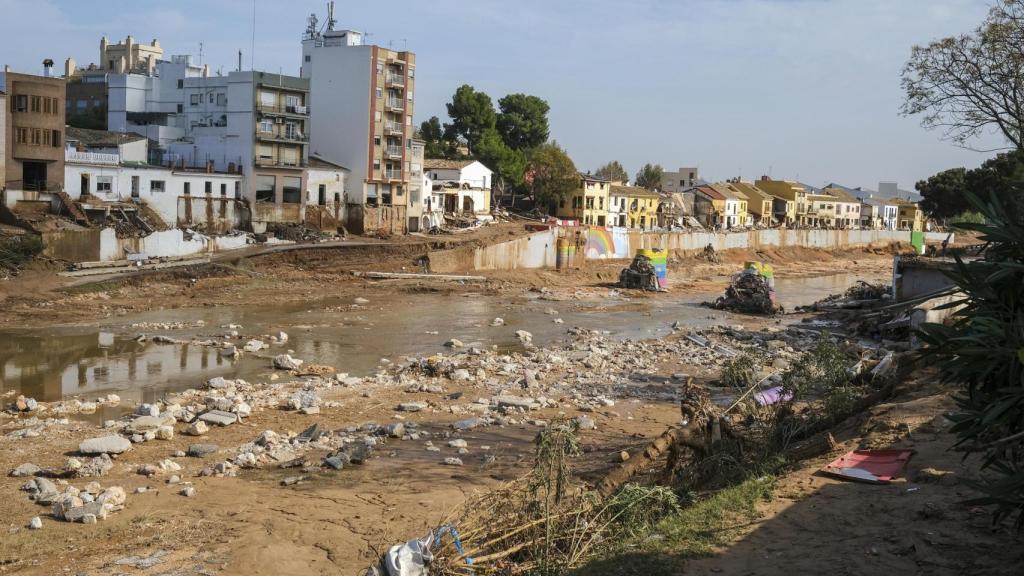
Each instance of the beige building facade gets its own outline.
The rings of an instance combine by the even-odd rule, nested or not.
[[[4,183],[6,188],[17,190],[48,191],[62,190],[64,183],[64,170],[65,80],[59,77],[30,75],[11,72],[8,68],[4,73],[6,98],[4,109],[5,120]]]

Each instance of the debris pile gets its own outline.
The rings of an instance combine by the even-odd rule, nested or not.
[[[619,277],[619,285],[624,288],[645,290],[650,291],[658,291],[660,289],[654,265],[651,259],[644,255],[636,255],[629,267],[622,270]]]
[[[773,273],[770,266],[763,266],[758,263],[753,263],[741,272],[733,276],[724,294],[712,303],[708,304],[712,308],[743,313],[771,315],[784,312],[781,306],[777,304],[774,288]]]

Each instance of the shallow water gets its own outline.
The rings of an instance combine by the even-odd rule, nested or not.
[[[327,302],[313,309],[308,304],[271,308],[247,306],[154,311],[85,325],[0,332],[0,394],[14,391],[46,402],[75,397],[89,400],[113,392],[127,401],[154,401],[169,392],[194,387],[215,376],[261,380],[270,377],[270,356],[288,351],[307,362],[329,365],[356,376],[375,372],[384,358],[396,362],[403,356],[424,356],[441,351],[446,340],[456,337],[467,345],[494,346],[503,350],[522,349],[514,332],[525,329],[533,334],[533,342],[541,347],[565,338],[568,327],[577,326],[608,331],[615,338],[651,338],[669,333],[675,320],[692,328],[736,323],[740,316],[704,308],[698,303],[713,299],[718,294],[693,294],[642,296],[610,290],[604,295],[581,300],[550,301],[539,294],[508,298],[477,294],[458,295],[431,293],[369,297],[371,303],[354,307],[350,301]],[[255,337],[283,331],[290,335],[287,343],[233,361],[219,355],[215,347],[135,342],[140,333],[185,339],[223,336],[229,324],[241,325],[240,335]],[[820,277],[776,280],[776,291],[787,310],[846,289],[861,277],[850,272]],[[193,327],[170,330],[147,330],[131,324],[185,322]],[[489,326],[496,316],[506,320],[502,327]]]

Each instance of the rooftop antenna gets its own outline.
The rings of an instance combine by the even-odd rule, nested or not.
[[[334,1],[332,0],[328,2],[327,8],[328,12],[327,21],[327,30],[330,31],[334,30],[334,27],[336,23],[334,16]]]
[[[250,58],[250,69],[254,71],[255,69],[254,63],[255,51],[255,44],[256,22],[256,0],[253,0],[252,23],[251,47]]]
[[[203,42],[199,42],[199,61],[200,67],[203,63]]]
[[[306,37],[311,39],[316,37],[318,33],[317,25],[318,23],[318,19],[315,13],[311,13],[307,18],[307,22]]]
[[[237,71],[241,72],[242,70],[242,51],[240,48],[238,51],[238,66]]]
[[[402,39],[403,45],[403,51],[407,51],[407,39],[405,38]]]

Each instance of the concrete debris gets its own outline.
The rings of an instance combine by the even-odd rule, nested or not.
[[[202,436],[206,434],[209,430],[208,425],[203,420],[198,420],[198,421],[191,423],[186,430],[186,434],[193,436]]]
[[[34,476],[42,472],[42,469],[34,464],[30,463],[24,463],[14,468],[9,474],[9,476],[14,477]]]
[[[107,454],[120,454],[131,449],[131,442],[126,438],[119,436],[107,436],[103,437],[93,438],[83,441],[79,446],[79,452],[86,455]]]
[[[426,402],[406,402],[398,405],[397,410],[403,412],[418,412],[427,408],[430,405]]]
[[[289,354],[282,354],[274,357],[272,362],[274,369],[289,370],[297,370],[303,365],[304,361],[300,359],[294,358]]]
[[[248,341],[243,345],[242,349],[244,352],[253,353],[258,352],[263,349],[269,347],[263,341],[253,339]]]
[[[220,410],[211,410],[202,414],[198,418],[200,421],[219,426],[228,426],[236,423],[240,420],[238,414],[233,413]]]

